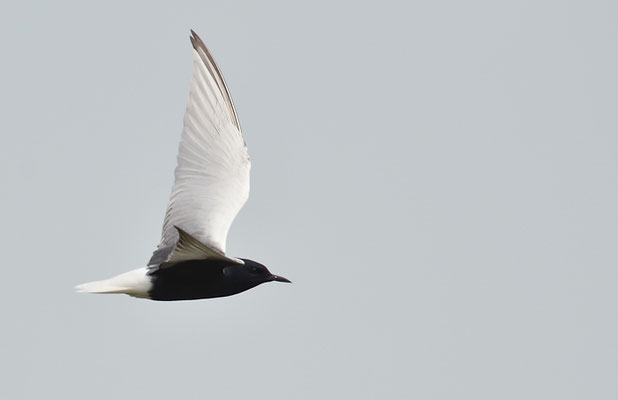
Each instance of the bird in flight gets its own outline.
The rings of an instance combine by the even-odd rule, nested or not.
[[[194,67],[175,173],[175,180],[163,224],[162,237],[147,266],[104,280],[81,284],[76,287],[78,292],[99,293],[124,293],[135,297],[166,301],[199,299],[229,296],[245,291],[266,282],[291,282],[287,279],[273,274],[263,265],[251,260],[226,256],[226,239],[230,226],[249,196],[250,159],[238,118],[228,87],[212,55],[198,35],[192,30],[190,40],[193,47]]]

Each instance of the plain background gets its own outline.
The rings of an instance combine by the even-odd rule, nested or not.
[[[0,149],[2,248],[0,398],[127,399],[616,399],[618,395],[618,253],[618,48],[617,2],[613,1],[470,1],[400,2],[138,2],[3,2],[0,17],[1,87]],[[170,190],[192,66],[188,29],[194,28],[211,48],[231,88],[253,161],[251,197],[230,231],[228,253],[260,261],[295,283],[264,285],[238,296],[208,301],[160,303],[119,296],[77,295],[74,284],[107,277],[145,265],[157,243]]]

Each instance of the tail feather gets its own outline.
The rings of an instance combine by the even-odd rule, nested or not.
[[[141,268],[121,274],[109,279],[90,282],[78,285],[75,288],[78,293],[90,293],[105,294],[122,293],[137,297],[147,298],[152,285],[151,281],[147,273],[147,268]]]
[[[101,281],[96,281],[85,283],[75,286],[76,291],[79,293],[123,293],[126,289],[126,288],[115,286],[111,280],[99,280]]]

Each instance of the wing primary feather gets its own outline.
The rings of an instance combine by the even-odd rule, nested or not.
[[[230,92],[223,76],[214,58],[202,40],[195,31],[191,30],[191,35],[190,40],[194,49],[197,51],[207,67],[215,78],[217,84],[221,92],[224,96],[224,100],[229,108],[234,120],[232,122],[240,132],[242,132],[239,120]]]

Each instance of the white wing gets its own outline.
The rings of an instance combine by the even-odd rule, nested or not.
[[[228,89],[221,73],[209,51],[195,32],[192,32],[191,42],[193,46],[194,66],[189,99],[185,116],[174,183],[170,200],[165,216],[161,242],[151,258],[149,265],[159,264],[168,260],[179,238],[177,226],[207,246],[224,255],[228,231],[235,217],[246,201],[249,193],[250,158],[241,132],[238,118]]]

